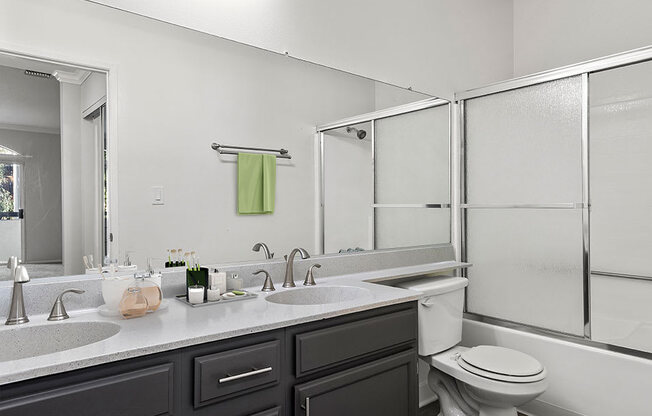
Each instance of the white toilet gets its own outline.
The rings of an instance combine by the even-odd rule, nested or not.
[[[517,416],[516,407],[531,401],[545,391],[547,385],[545,368],[534,358],[524,353],[506,348],[486,345],[469,348],[456,345],[461,341],[464,297],[464,291],[469,281],[464,277],[432,277],[404,283],[397,286],[423,293],[418,308],[419,339],[418,344],[419,354],[430,366],[428,377],[428,386],[439,396],[441,416]]]

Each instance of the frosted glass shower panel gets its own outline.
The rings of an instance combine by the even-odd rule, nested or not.
[[[467,290],[467,307],[469,312],[577,335],[583,335],[582,210],[506,209],[470,209],[466,211],[467,217],[467,260],[474,265],[466,271],[470,282]]]
[[[450,242],[450,209],[411,208],[375,208],[375,233],[376,249],[427,245]]]
[[[377,120],[375,127],[375,202],[381,204],[400,204],[450,203],[449,176],[449,105],[440,106]]]
[[[648,190],[652,189],[652,63],[648,62],[596,73],[590,76],[590,144],[591,242],[591,270],[652,276],[652,193]]]
[[[541,204],[582,202],[581,159],[581,118],[582,90],[580,77],[573,77],[467,100],[465,106],[465,136],[467,203],[493,204],[512,203]]]
[[[358,140],[354,134],[347,133],[345,129],[338,129],[324,133],[324,253],[333,253],[343,249],[354,248],[373,249],[373,172],[371,140]],[[370,123],[355,126],[361,129],[370,130]]]

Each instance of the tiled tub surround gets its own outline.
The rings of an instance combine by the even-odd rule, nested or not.
[[[249,289],[259,294],[257,299],[202,308],[191,308],[173,299],[168,299],[170,308],[139,319],[125,320],[100,316],[94,307],[87,309],[68,307],[71,319],[66,322],[118,322],[121,327],[120,332],[111,338],[81,347],[65,351],[12,361],[0,362],[0,385],[27,379],[198,344],[285,327],[418,299],[418,294],[405,290],[368,282],[394,278],[423,275],[438,271],[452,260],[443,257],[448,250],[442,247],[435,250],[442,261],[353,273],[329,277],[317,277],[317,284],[323,286],[352,286],[367,289],[370,295],[345,302],[316,305],[291,305],[275,304],[264,300],[268,293],[260,292],[262,282],[249,279],[244,282]],[[166,273],[166,296],[178,293],[176,281],[183,279],[183,273]],[[305,270],[311,264],[309,259],[297,264],[295,279],[298,285],[297,289],[285,289],[278,286],[276,293],[287,290],[300,290]],[[63,324],[46,321],[47,311],[30,316],[31,322],[20,327]],[[267,266],[276,281],[284,277],[280,266],[283,262],[268,262]],[[335,266],[343,256],[332,259],[327,256],[318,258],[326,270],[329,263],[333,269],[342,270]],[[91,289],[91,293],[83,295],[101,300],[100,291],[87,281],[88,286],[82,288]],[[372,254],[358,263],[362,269],[372,263],[383,265],[382,261],[366,261],[380,253]],[[244,275],[243,270],[260,266],[246,265],[237,270]],[[0,331],[15,330],[20,328],[2,327]],[[67,283],[77,286],[78,280],[70,279]]]

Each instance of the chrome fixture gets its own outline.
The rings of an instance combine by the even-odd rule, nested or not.
[[[6,325],[13,325],[26,323],[30,321],[26,315],[24,302],[22,285],[30,280],[27,270],[24,266],[20,266],[18,258],[12,255],[8,260],[7,266],[11,271],[11,276],[14,282],[13,290],[9,315],[5,324]]]
[[[290,256],[285,256],[286,262],[286,270],[284,282],[282,286],[286,288],[295,287],[293,272],[293,268],[294,258],[297,252],[299,252],[303,260],[311,257],[306,250],[302,248],[296,248],[291,251]]]
[[[303,284],[305,286],[312,286],[316,285],[316,283],[314,279],[313,270],[315,268],[321,268],[321,264],[313,264],[307,271],[305,280]]]
[[[55,321],[64,320],[69,318],[62,300],[63,295],[70,292],[78,294],[82,294],[86,291],[78,289],[66,289],[57,297],[49,316],[47,319],[49,321]]]
[[[265,279],[262,290],[260,291],[266,292],[275,291],[275,288],[272,280],[269,273],[265,270],[261,269],[253,273],[253,275],[257,275],[261,273],[265,273]]]
[[[261,247],[263,251],[266,259],[271,259],[274,257],[274,253],[270,253],[270,251],[267,245],[263,242],[258,242],[253,246],[252,250],[256,252],[260,252]]]
[[[362,140],[366,137],[367,133],[366,131],[362,129],[358,129],[353,127],[346,127],[346,132],[349,133],[354,132],[356,135],[358,139]]]
[[[290,159],[292,158],[288,150],[284,149],[274,149],[264,148],[248,147],[238,146],[222,145],[214,142],[211,144],[211,148],[216,151],[220,154],[230,154],[237,155],[240,151],[245,150],[260,152],[265,153],[278,153],[276,156],[277,158]],[[236,149],[234,150],[223,150],[225,149]]]

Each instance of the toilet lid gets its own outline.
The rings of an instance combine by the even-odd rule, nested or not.
[[[544,368],[537,360],[530,356],[518,351],[506,348],[494,346],[477,346],[462,353],[458,359],[458,363],[461,367],[470,372],[480,376],[497,380],[509,382],[532,382],[541,380],[545,377]]]

